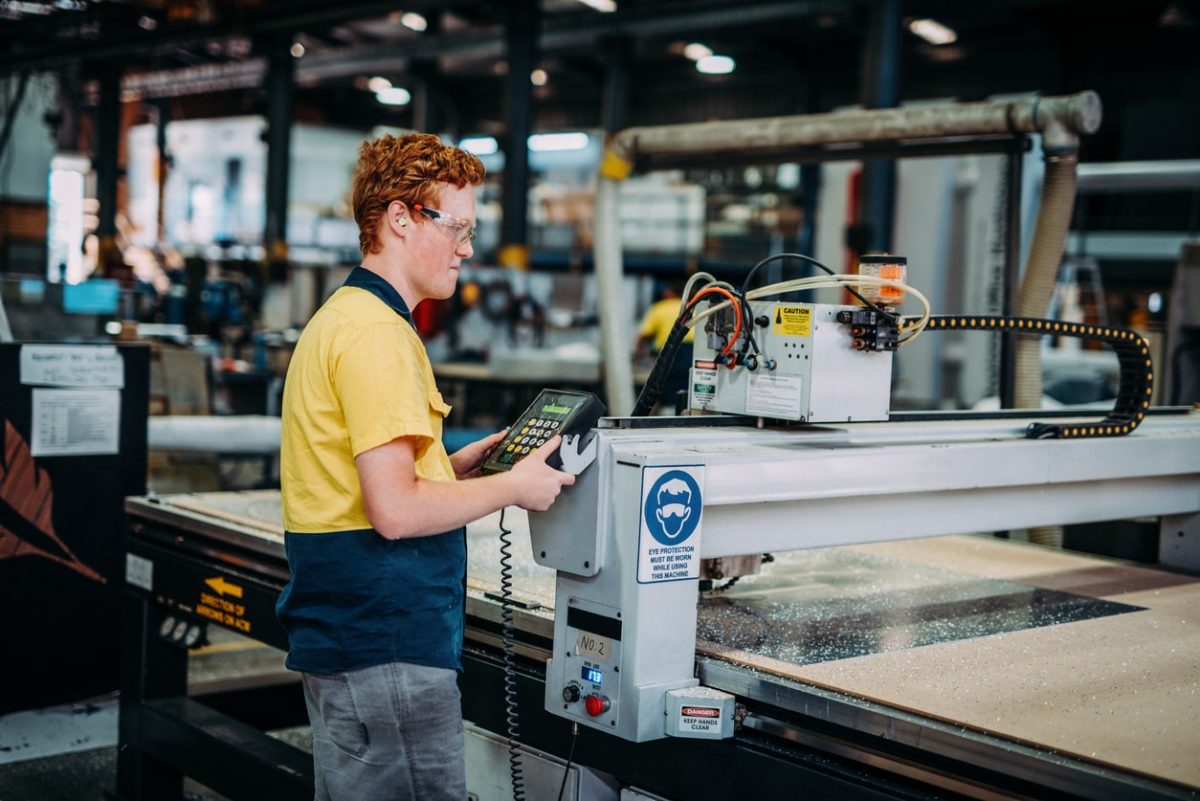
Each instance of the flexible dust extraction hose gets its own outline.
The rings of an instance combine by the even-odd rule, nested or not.
[[[1078,160],[1076,151],[1047,155],[1041,204],[1028,258],[1017,297],[1016,316],[1044,318],[1053,295],[1075,200]],[[1014,395],[1016,408],[1040,408],[1043,388],[1040,354],[1040,336],[1022,336],[1017,340]]]
[[[1018,294],[1016,314],[1021,317],[1044,317],[1052,299],[1073,209],[1076,191],[1078,155],[1077,147],[1065,147],[1055,152],[1047,150],[1041,203],[1029,254]],[[1014,384],[1014,405],[1018,408],[1040,408],[1043,394],[1040,336],[1018,336],[1015,350]],[[1038,544],[1061,547],[1064,531],[1058,526],[1030,528],[1028,532],[1030,541]]]

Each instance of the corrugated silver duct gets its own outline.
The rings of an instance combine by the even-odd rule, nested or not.
[[[1045,173],[1040,207],[1028,258],[1023,273],[1016,304],[1018,316],[1041,318],[1046,316],[1052,298],[1072,216],[1076,192],[1079,142],[1077,133],[1052,123],[1043,130],[1043,149],[1045,153]],[[1043,384],[1041,357],[1041,338],[1037,336],[1019,336],[1016,344],[1014,374],[1014,403],[1017,408],[1040,408],[1042,404]],[[1063,531],[1061,525],[1029,529],[1028,534],[1030,542],[1042,545],[1062,547]]]
[[[1046,315],[1054,290],[1075,200],[1077,152],[1047,156],[1041,203],[1029,254],[1023,274],[1015,307],[1017,316],[1041,318]],[[1014,404],[1019,408],[1037,408],[1041,406],[1043,388],[1039,336],[1020,336],[1016,351]]]

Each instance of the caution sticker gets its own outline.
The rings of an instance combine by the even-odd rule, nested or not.
[[[196,614],[216,623],[246,634],[251,634],[251,622],[245,617],[246,611],[245,605],[233,602],[206,592],[201,592],[199,602],[195,608]]]
[[[792,336],[802,336],[806,337],[811,335],[812,313],[812,307],[799,305],[795,306],[777,305],[775,311],[772,326],[773,335]]]
[[[195,608],[196,614],[216,623],[242,632],[247,634],[251,633],[251,624],[246,615],[246,605],[232,601],[224,596],[231,596],[237,599],[242,599],[244,594],[243,587],[228,581],[222,575],[217,577],[205,579],[203,583],[217,594],[201,590],[198,604]]]
[[[688,733],[705,732],[720,733],[722,726],[719,708],[691,706],[685,706],[680,710],[679,729],[680,733]]]
[[[703,369],[698,365],[702,363],[698,361],[691,372],[691,394],[690,407],[694,409],[708,409],[713,405],[717,387],[717,369]]]
[[[795,420],[801,419],[802,381],[801,377],[783,376],[776,376],[759,373],[751,373],[746,384],[745,409],[747,413],[776,419]]]
[[[153,591],[153,561],[131,553],[126,553],[126,583],[148,591]]]

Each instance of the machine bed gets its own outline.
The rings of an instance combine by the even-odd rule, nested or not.
[[[1200,580],[1179,574],[983,536],[946,536],[780,553],[759,575],[745,577],[727,590],[705,593],[700,600],[697,633],[697,672],[702,684],[731,692],[744,708],[739,737],[761,738],[788,748],[813,749],[929,786],[970,796],[992,797],[992,778],[1002,776],[1033,796],[1051,792],[1089,797],[1195,797],[1200,785],[1200,616]],[[135,534],[205,562],[224,563],[246,577],[278,587],[286,578],[279,494],[275,490],[130,499]],[[514,531],[514,587],[519,654],[531,664],[544,663],[553,637],[555,572],[532,562],[526,513],[509,508],[503,522]],[[499,651],[499,513],[469,525],[468,649],[483,653]],[[523,720],[546,714],[533,702],[522,706]],[[278,633],[249,633],[279,646]]]

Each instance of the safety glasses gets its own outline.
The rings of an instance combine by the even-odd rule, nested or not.
[[[412,209],[416,212],[422,213],[433,222],[450,232],[456,246],[460,246],[464,243],[475,240],[476,228],[467,220],[437,209],[426,207],[421,204],[413,204]]]

